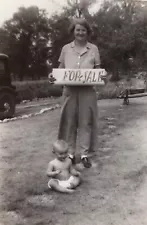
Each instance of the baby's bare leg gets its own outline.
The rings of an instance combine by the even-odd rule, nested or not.
[[[75,190],[65,188],[59,185],[58,181],[53,179],[52,179],[49,184],[52,189],[59,192],[64,193],[73,193],[74,191]]]
[[[80,177],[78,177],[74,176],[74,178],[71,183],[71,188],[73,188],[73,189],[77,187],[81,182],[81,181]]]

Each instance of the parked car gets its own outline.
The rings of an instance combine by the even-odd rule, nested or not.
[[[10,71],[9,64],[9,58],[7,55],[0,53],[0,118],[1,120],[7,118],[12,118],[15,112],[16,100],[16,88],[12,83]]]

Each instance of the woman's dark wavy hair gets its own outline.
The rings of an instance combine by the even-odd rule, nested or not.
[[[92,31],[88,22],[83,18],[77,18],[73,20],[70,27],[69,28],[69,34],[73,35],[73,34],[75,27],[77,24],[81,25],[86,28],[88,36],[90,36],[92,32]]]

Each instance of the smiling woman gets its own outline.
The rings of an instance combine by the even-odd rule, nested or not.
[[[81,155],[81,160],[84,166],[88,168],[91,167],[91,163],[88,157],[89,150],[94,151],[97,149],[97,103],[96,92],[93,86],[84,86],[66,86],[63,91],[65,98],[65,102],[62,110],[60,123],[59,127],[59,131],[58,138],[65,140],[69,144],[69,148],[70,154],[69,156],[73,163],[75,163],[75,155],[77,136],[78,134],[79,144],[78,149]],[[98,69],[100,66],[100,57],[98,47],[87,41],[91,32],[91,28],[85,19],[76,19],[69,29],[75,40],[66,45],[62,49],[61,54],[59,58],[60,63],[59,68],[71,69]]]

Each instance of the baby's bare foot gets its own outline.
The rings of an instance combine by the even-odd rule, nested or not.
[[[73,189],[67,189],[67,193],[74,193],[76,191]]]

